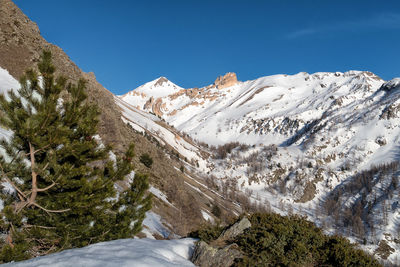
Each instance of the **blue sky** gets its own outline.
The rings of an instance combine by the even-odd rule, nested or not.
[[[211,1],[179,0],[140,1],[124,0],[13,0],[33,20],[38,24],[42,34],[48,41],[61,47],[79,67],[86,71],[94,71],[99,82],[115,94],[122,94],[160,76],[164,76],[180,86],[187,88],[204,86],[212,83],[217,76],[229,72],[236,72],[240,81],[281,73],[293,74],[303,71],[311,73],[321,71],[369,70],[387,80],[400,75],[400,1],[378,1],[278,0],[274,1],[248,0]]]

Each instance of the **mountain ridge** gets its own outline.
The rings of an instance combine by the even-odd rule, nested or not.
[[[340,233],[359,243],[365,240],[364,248],[374,254],[383,243],[394,249],[387,257],[394,261],[400,250],[396,237],[399,230],[400,220],[396,198],[390,196],[400,194],[397,182],[400,140],[400,79],[385,81],[374,74],[366,71],[331,72],[324,72],[266,76],[255,80],[237,83],[232,86],[220,89],[214,85],[197,89],[185,89],[170,95],[149,100],[152,96],[136,96],[134,103],[141,110],[154,113],[160,118],[203,145],[203,149],[208,150],[213,157],[205,158],[206,173],[211,173],[222,187],[228,186],[228,192],[246,192],[255,203],[271,206],[274,211],[285,214],[293,212],[304,214],[331,233]],[[385,213],[385,221],[381,220],[381,211],[387,207],[396,207]],[[359,179],[372,174],[374,178],[360,184]],[[346,216],[355,213],[353,221]],[[353,194],[346,194],[344,190],[352,190]],[[392,174],[395,180],[391,182]],[[329,210],[335,210],[336,215]]]
[[[257,79],[243,82],[238,82],[231,86],[224,88],[218,89],[215,84],[201,88],[194,88],[182,90],[178,92],[174,92],[167,96],[149,95],[151,94],[140,95],[141,91],[141,86],[130,92],[131,97],[121,96],[121,99],[141,109],[152,112],[160,116],[164,116],[166,120],[178,129],[187,131],[187,127],[180,125],[187,121],[187,117],[181,123],[175,113],[184,112],[185,109],[192,107],[196,111],[194,107],[208,108],[213,103],[224,101],[224,99],[231,97],[229,106],[238,107],[242,106],[264,92],[274,90],[278,86],[285,88],[285,81],[288,80],[298,78],[310,81],[309,83],[316,82],[312,80],[321,79],[320,87],[324,89],[327,85],[323,82],[325,76],[361,79],[365,79],[371,81],[379,81],[384,82],[379,77],[370,72],[358,71],[350,71],[343,73],[334,72],[336,73],[319,72],[312,74],[308,74],[303,72],[293,75],[275,75],[262,77]],[[237,95],[233,95],[238,88],[245,87],[251,87]],[[279,97],[285,96],[277,93],[274,100],[279,102]],[[199,118],[195,123],[199,123],[205,118]],[[179,102],[177,98],[187,98]],[[214,112],[218,113],[222,110],[215,109]],[[251,88],[256,88],[253,92]],[[207,107],[207,102],[211,103]],[[292,87],[296,87],[295,83]],[[189,113],[194,114],[190,110]],[[263,86],[258,85],[263,83]],[[277,86],[274,85],[278,82]]]

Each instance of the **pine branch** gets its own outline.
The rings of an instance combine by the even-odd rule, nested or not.
[[[14,248],[13,240],[12,238],[12,234],[15,230],[13,225],[14,224],[10,223],[10,227],[12,229],[10,229],[8,234],[7,235],[5,240],[7,245],[8,244],[11,248]]]
[[[15,205],[15,210],[17,214],[24,209],[27,205],[28,207],[29,202],[25,200],[20,202],[16,204]]]
[[[19,193],[22,197],[26,199],[26,195],[11,181],[8,177],[4,177],[5,180]]]
[[[36,225],[31,225],[28,224],[24,225],[24,227],[29,228],[33,228],[35,227],[43,229],[56,229],[56,227],[51,227]]]
[[[49,162],[47,162],[45,166],[40,170],[41,173],[45,171],[45,169],[49,166]]]
[[[48,190],[57,184],[54,182],[52,184],[44,188],[37,188],[37,192],[43,192]]]
[[[66,212],[71,210],[70,208],[61,210],[53,210],[47,209],[41,206],[35,202],[31,203],[30,204],[39,208],[43,210],[49,214],[52,213],[59,213]]]
[[[20,196],[21,199],[21,196],[26,199],[26,196],[18,186],[17,186],[7,177],[5,172],[4,171],[2,164],[0,162],[0,168],[4,177],[5,180],[17,191]]]
[[[47,148],[50,147],[50,144],[48,144],[43,147],[34,151],[33,154],[37,154],[35,153],[42,151]]]
[[[35,202],[37,195],[38,190],[37,183],[37,173],[34,171],[35,167],[35,163],[34,148],[30,142],[29,143],[30,156],[31,164],[31,168],[32,186],[32,191],[31,189],[32,194],[30,195],[29,202],[31,204],[35,203]]]
[[[40,130],[44,129],[43,128],[46,124],[50,116],[50,115],[48,112],[46,115],[46,118],[43,122],[39,129]]]
[[[27,153],[23,154],[26,156],[29,156],[34,155],[39,152],[42,151],[47,148],[50,147],[51,144],[48,144],[43,147],[39,149],[33,151],[33,152],[31,151]],[[29,143],[29,146],[31,146],[31,143]]]

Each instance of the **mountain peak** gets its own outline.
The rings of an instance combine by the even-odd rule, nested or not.
[[[224,76],[220,76],[215,80],[214,85],[219,89],[221,89],[229,87],[234,85],[238,82],[236,74],[232,72],[228,72],[230,73],[226,73]]]
[[[139,93],[144,93],[145,95],[152,96],[155,98],[167,96],[167,95],[172,94],[182,89],[183,89],[169,80],[165,77],[162,76],[158,78],[146,83],[145,84],[138,87],[132,91],[127,93],[126,95],[130,95],[132,92]]]
[[[162,76],[158,78],[159,79],[154,80],[154,86],[161,86],[165,83],[169,82],[169,81],[166,77]]]
[[[163,76],[160,77],[155,79],[137,88],[137,89],[145,87],[146,88],[153,88],[153,89],[161,87],[162,88],[166,88],[170,87],[182,89],[183,88],[181,88]]]

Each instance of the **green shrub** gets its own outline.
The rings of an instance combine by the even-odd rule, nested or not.
[[[222,213],[221,208],[217,205],[219,204],[217,204],[213,205],[213,207],[211,213],[217,217],[217,218],[221,218],[220,217]]]
[[[339,236],[328,236],[324,234],[321,229],[317,227],[312,223],[299,216],[282,216],[277,214],[267,213],[256,213],[247,217],[253,225],[242,234],[237,236],[235,240],[231,241],[237,244],[245,257],[236,260],[234,266],[380,266],[378,262],[371,256],[357,248],[346,239]],[[214,226],[210,226],[206,229],[198,230],[193,237],[197,237],[207,242],[215,240],[224,229]]]
[[[199,238],[199,239],[204,241],[208,243],[213,240],[217,239],[224,229],[225,228],[219,225],[214,225],[206,224],[208,225],[204,225],[198,230],[194,231],[189,234],[189,237],[195,238]]]
[[[18,233],[14,235],[14,239],[11,241],[15,244],[11,245],[7,244],[4,240],[0,241],[0,264],[12,261],[19,261],[28,259],[30,256],[28,252],[29,248],[31,244],[28,242],[24,242],[24,238],[21,234],[20,236]]]
[[[145,153],[140,156],[140,162],[144,164],[147,168],[151,168],[152,164],[153,164],[153,160],[149,154]]]

